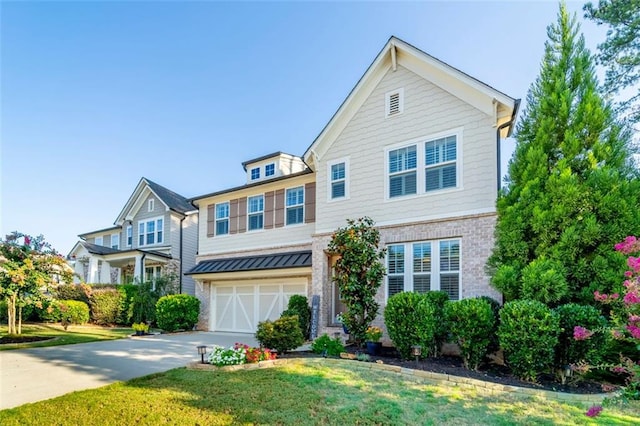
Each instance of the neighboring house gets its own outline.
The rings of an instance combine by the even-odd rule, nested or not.
[[[92,283],[132,283],[151,280],[165,272],[175,273],[179,278],[179,285],[182,293],[195,294],[194,281],[183,273],[194,266],[197,246],[197,236],[198,220],[197,209],[184,197],[145,178],[142,178],[115,221],[115,226],[79,235],[80,240],[69,253],[68,257],[73,266],[77,276],[76,281]]]
[[[247,185],[193,199],[200,212],[199,253],[196,266],[188,274],[197,280],[196,293],[204,306],[201,329],[254,332],[258,321],[278,317],[291,293],[320,297],[319,332],[333,331],[336,314],[343,310],[337,290],[330,280],[333,258],[326,252],[333,230],[346,225],[346,218],[371,217],[380,231],[382,244],[387,250],[387,276],[377,296],[383,310],[388,298],[401,291],[445,290],[452,300],[484,295],[500,299],[499,293],[491,287],[483,268],[494,244],[497,190],[500,182],[499,144],[512,130],[519,102],[397,38],[392,37],[302,158],[309,169],[268,179],[263,176],[267,163],[278,162],[276,154],[243,164],[249,167]],[[303,223],[287,224],[289,214],[299,220],[290,208],[304,210]],[[263,226],[251,231],[251,214],[262,213]],[[255,197],[263,197],[264,207],[254,209]],[[304,200],[299,200],[295,188],[303,188]]]

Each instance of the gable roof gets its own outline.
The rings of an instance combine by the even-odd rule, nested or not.
[[[404,67],[489,115],[497,115],[498,104],[504,107],[510,112],[504,117],[500,117],[503,122],[513,121],[503,131],[503,136],[510,136],[515,121],[513,119],[520,101],[507,95],[396,37],[392,35],[388,41],[332,117],[302,156],[305,163],[315,170],[315,156],[321,157],[329,148],[383,78],[389,70],[395,70],[399,64]]]
[[[189,200],[181,195],[174,192],[144,177],[142,177],[132,194],[116,219],[115,224],[122,225],[129,213],[135,207],[147,188],[170,210],[184,215],[188,212],[192,212],[197,210]]]

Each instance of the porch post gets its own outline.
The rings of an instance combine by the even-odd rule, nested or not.
[[[111,283],[111,270],[110,263],[106,261],[102,260],[101,264],[102,263],[100,271],[100,283],[109,284]]]
[[[143,255],[139,254],[138,253],[135,257],[134,274],[134,283],[138,283],[139,284],[144,282],[144,259]]]
[[[98,283],[98,259],[95,257],[91,256],[89,259],[87,283]]]

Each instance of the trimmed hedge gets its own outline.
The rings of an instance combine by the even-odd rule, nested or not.
[[[172,332],[180,329],[191,330],[197,324],[200,308],[200,300],[193,296],[185,294],[177,294],[164,296],[159,299],[156,304],[156,319],[158,327],[165,331]]]
[[[495,319],[491,304],[487,301],[479,298],[473,299],[465,299],[447,304],[446,310],[447,321],[450,325],[450,332],[454,341],[460,348],[462,357],[466,368],[476,370],[487,354],[489,347],[496,332]]]
[[[412,346],[416,344],[422,346],[422,357],[426,358],[434,350],[436,339],[436,333],[440,326],[437,319],[438,313],[434,303],[429,303],[425,295],[412,292],[402,292],[392,296],[388,301],[384,311],[384,318],[387,331],[396,348],[402,357],[406,359],[412,359]]]
[[[304,343],[304,337],[300,329],[298,317],[294,316],[283,316],[273,322],[269,321],[259,322],[257,331],[255,335],[256,339],[260,342],[261,347],[277,350],[278,354],[282,354],[292,349],[296,348]]]
[[[89,296],[91,292],[91,286],[84,284],[59,284],[55,291],[55,295],[56,299],[61,300],[72,300],[81,301],[89,304]]]
[[[289,300],[287,309],[280,316],[290,316],[297,315],[300,327],[305,340],[309,338],[310,329],[311,311],[307,297],[300,295],[292,295]]]
[[[63,323],[78,325],[89,323],[90,313],[89,306],[85,302],[74,300],[60,300],[58,304],[60,312],[60,321]]]
[[[120,317],[124,301],[124,296],[122,292],[112,286],[111,287],[93,288],[89,298],[90,300],[91,318],[94,323],[101,325],[109,325],[116,324]]]
[[[500,323],[498,334],[500,345],[504,352],[506,362],[516,376],[524,380],[535,381],[538,375],[553,366],[556,347],[558,343],[558,336],[560,332],[560,321],[556,314],[549,308],[539,301],[525,300],[517,300],[505,304],[500,312]]]

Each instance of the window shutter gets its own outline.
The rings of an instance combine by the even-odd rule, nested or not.
[[[230,200],[229,207],[230,205],[229,220],[229,234],[236,234],[238,231],[238,199],[233,199],[235,200]]]
[[[264,229],[270,229],[274,227],[274,192],[270,191],[265,193],[265,199],[264,197],[265,202],[264,209]]]
[[[276,228],[284,226],[284,193],[285,193],[284,189],[280,189],[275,191],[275,226]]]
[[[207,206],[207,237],[213,237],[214,235],[215,223],[215,204],[211,204]]]
[[[305,184],[305,206],[304,210],[305,218],[305,223],[311,223],[315,222],[316,192],[316,186],[315,182]]]
[[[247,222],[247,198],[243,197],[238,200],[238,233],[242,233],[246,232]]]

